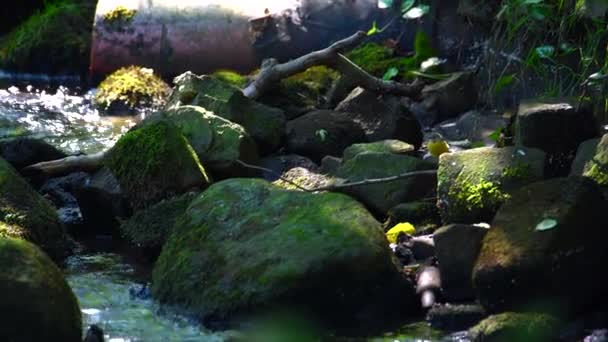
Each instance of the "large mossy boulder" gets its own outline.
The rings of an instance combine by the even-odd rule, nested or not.
[[[360,201],[374,213],[382,217],[386,216],[390,209],[401,203],[415,201],[433,196],[437,179],[435,173],[428,173],[401,179],[373,184],[367,184],[350,187],[339,190],[352,196]],[[336,170],[331,172],[332,176],[352,182],[357,182],[372,179],[384,178],[396,176],[406,173],[417,171],[434,170],[436,166],[432,163],[415,157],[391,153],[366,152],[354,155],[352,158],[343,160],[343,162]]]
[[[256,140],[262,152],[270,152],[279,147],[285,128],[285,116],[282,110],[267,106],[245,97],[240,89],[211,76],[197,76],[189,71],[175,78],[175,86],[165,109],[172,109],[186,105],[200,106],[223,118],[241,125],[246,129],[250,136]]]
[[[302,155],[310,158],[314,161],[318,163],[326,156],[340,156],[347,147],[353,144],[367,142],[364,130],[355,122],[352,119],[348,113],[344,113],[327,110],[318,110],[306,114],[296,119],[289,121],[286,128],[286,147],[289,152]]]
[[[384,95],[380,97],[376,94],[361,88],[356,88],[336,107],[336,111],[348,113],[348,117],[359,125],[365,132],[367,141],[372,142],[381,140],[394,139],[403,141],[412,145],[417,149],[422,145],[423,136],[420,124],[414,116],[401,101],[399,97],[390,95]]]
[[[544,173],[545,155],[541,150],[518,147],[494,148],[487,147],[452,153],[445,153],[440,156],[438,175],[438,205],[443,222],[447,224],[456,223],[475,223],[491,221],[495,213],[503,202],[509,198],[510,192],[524,185],[543,179]]]
[[[112,114],[123,114],[128,113],[136,108],[147,107],[160,108],[166,101],[172,89],[159,76],[155,75],[152,69],[135,66],[130,66],[119,69],[105,78],[99,85],[95,98],[96,104]]]
[[[393,263],[387,241],[378,223],[362,205],[345,195],[333,193],[312,193],[285,190],[260,179],[231,179],[214,184],[194,200],[184,215],[177,223],[154,268],[152,292],[163,303],[180,305],[192,311],[204,320],[234,320],[241,314],[275,308],[285,305],[292,309],[304,308],[313,312],[331,326],[354,327],[358,323],[380,320],[386,322],[393,309],[405,313],[410,312],[413,293],[412,285],[403,279]]]
[[[86,72],[89,62],[91,36],[95,7],[94,1],[76,0],[66,0],[64,1],[42,1],[45,5],[43,10],[34,13],[25,21],[17,27],[0,42],[0,68],[21,71],[47,73],[63,73]],[[7,7],[7,12],[12,12],[11,8]]]
[[[560,320],[550,315],[541,313],[524,313],[506,312],[496,315],[490,316],[479,323],[468,331],[468,337],[473,342],[546,342],[558,340],[561,323]]]
[[[196,195],[195,193],[187,193],[176,197],[162,201],[146,209],[137,212],[128,220],[120,226],[120,230],[123,236],[126,240],[139,247],[143,248],[153,254],[153,256],[157,256],[172,231],[176,221],[186,210]]]
[[[18,342],[43,341],[54,341],[77,342],[82,341],[82,324],[81,313],[77,299],[67,283],[62,272],[45,253],[29,242],[18,239],[0,237],[0,266],[2,270],[0,274],[0,290],[3,294],[0,298],[0,316],[2,320],[0,327],[0,340]]]
[[[38,194],[17,172],[9,163],[0,158],[0,237],[9,237],[25,239],[37,245],[55,260],[60,260],[69,254],[70,244],[64,228],[61,224],[55,210],[49,202]]]
[[[603,188],[605,192],[608,190],[608,133],[600,139],[594,139],[586,141],[580,145],[575,159],[572,166],[570,175],[584,176],[590,178]]]
[[[473,283],[481,304],[492,312],[514,308],[552,310],[566,310],[566,313],[584,309],[606,293],[606,275],[602,271],[606,254],[605,242],[608,238],[608,232],[605,228],[607,205],[598,186],[590,180],[583,177],[553,179],[528,185],[513,193],[510,199],[501,207],[492,223],[492,227],[485,236],[473,272]]]
[[[182,106],[171,110],[165,111],[163,116],[178,127],[189,142],[203,164],[219,178],[225,178],[243,173],[236,161],[238,160],[254,164],[258,162],[258,150],[255,142],[242,126],[227,120],[208,111],[201,107],[193,106]]]
[[[146,207],[161,200],[193,189],[206,187],[210,181],[196,154],[186,138],[182,134],[179,128],[169,122],[163,121],[155,121],[138,127],[125,134],[106,155],[104,163],[114,174],[134,210]]]

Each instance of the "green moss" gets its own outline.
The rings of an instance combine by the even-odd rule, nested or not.
[[[137,13],[137,10],[127,8],[123,6],[117,6],[116,8],[109,12],[103,15],[104,21],[109,24],[125,24],[130,22],[134,18]]]
[[[362,293],[354,297],[356,284],[364,284],[364,289],[373,289],[375,282],[394,271],[386,245],[386,240],[374,218],[358,203],[345,195],[333,193],[314,194],[284,190],[259,179],[230,179],[213,185],[192,202],[186,214],[179,220],[154,269],[153,278],[153,292],[160,301],[184,305],[204,317],[212,315],[223,318],[234,313],[252,310],[277,303],[286,298],[307,301],[310,309],[316,305],[330,305],[331,309],[343,309],[341,305],[333,306],[324,302],[341,302],[345,309],[367,297]],[[354,313],[347,310],[346,315]]]
[[[376,43],[367,43],[347,54],[348,58],[363,69],[377,77],[382,77],[387,70],[394,67],[398,69],[402,77],[409,77],[409,72],[418,69],[421,63],[429,58],[436,56],[436,53],[432,47],[430,38],[423,31],[419,31],[416,35],[414,43],[414,55],[409,57],[396,57],[393,49]]]
[[[81,312],[76,298],[65,280],[62,272],[41,250],[31,243],[18,239],[0,238],[0,292],[4,295],[0,296],[0,312],[11,314],[5,318],[5,323],[0,326],[0,341],[56,341],[77,342],[82,341],[82,323]]]
[[[481,180],[480,182],[474,184],[467,181],[461,181],[458,186],[451,189],[449,195],[456,200],[458,206],[464,208],[469,211],[480,210],[488,210],[495,211],[503,202],[509,198],[509,195],[501,190],[499,183]]]
[[[144,210],[137,212],[126,222],[120,227],[123,236],[132,243],[141,247],[159,249],[163,245],[170,234],[176,221],[186,210],[196,195],[193,193],[188,193],[177,197],[163,201]]]
[[[559,330],[559,320],[550,315],[538,313],[519,313],[508,312],[492,316],[484,320],[474,327],[469,330],[469,335],[473,341],[504,342],[519,341],[523,342],[546,341],[553,340],[556,334]]]
[[[214,72],[211,76],[219,80],[238,88],[244,88],[249,81],[247,76],[244,76],[236,72],[229,70],[221,70]]]
[[[145,207],[171,195],[189,190],[190,187],[206,185],[209,179],[196,154],[186,139],[174,125],[164,121],[156,121],[129,132],[121,138],[106,156],[105,163],[118,179],[122,189],[126,192],[135,208]]]
[[[89,56],[93,18],[95,7],[93,3],[81,3],[74,0],[65,0],[63,1],[48,1],[43,11],[35,13],[26,21],[5,37],[0,45],[0,67],[20,71],[43,72],[57,73],[62,72],[82,72],[87,69],[89,62]]]
[[[515,165],[504,168],[502,172],[502,176],[507,179],[518,180],[525,180],[531,177],[532,173],[531,165],[523,163],[518,163]]]
[[[115,106],[125,105],[131,109],[138,106],[152,106],[159,107],[164,104],[170,93],[171,89],[164,81],[154,74],[152,70],[136,66],[128,66],[120,69],[109,76],[99,85],[95,100],[98,105],[106,109]]]
[[[32,242],[39,246],[53,258],[60,259],[68,252],[67,243],[65,232],[52,205],[35,191],[17,172],[13,167],[0,157],[0,236],[22,238]]]

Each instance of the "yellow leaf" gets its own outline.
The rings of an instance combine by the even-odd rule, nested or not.
[[[390,243],[395,243],[397,242],[397,238],[401,232],[410,235],[414,234],[416,231],[415,227],[411,224],[408,222],[404,222],[406,223],[400,223],[396,225],[385,233]]]

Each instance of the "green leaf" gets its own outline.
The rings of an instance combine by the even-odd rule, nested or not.
[[[537,224],[535,230],[538,231],[545,231],[553,229],[557,227],[558,226],[558,222],[554,219],[552,219],[548,218],[550,219],[545,219]]]
[[[383,9],[391,8],[393,5],[393,0],[378,0],[378,8]]]
[[[394,67],[390,67],[385,73],[383,77],[384,80],[390,80],[397,76],[399,73],[399,72],[398,68]]]
[[[546,59],[548,59],[554,56],[555,52],[555,47],[551,45],[543,45],[545,46],[540,46],[535,48],[535,53],[538,57]]]
[[[509,75],[505,75],[499,78],[496,82],[494,88],[494,92],[497,93],[501,92],[504,89],[514,83],[515,79],[515,74],[511,74]]]
[[[405,13],[413,7],[415,3],[415,0],[403,0],[401,6],[401,13]]]
[[[490,139],[495,142],[498,142],[502,133],[504,132],[505,128],[503,127],[499,127],[491,133],[488,137]]]
[[[533,5],[542,3],[545,0],[524,0],[523,3],[525,5]]]
[[[367,32],[367,35],[370,36],[375,34],[379,32],[376,21],[375,20],[372,24],[372,28]]]
[[[319,137],[322,142],[324,142],[326,140],[328,133],[325,129],[320,129],[315,132],[315,135]]]
[[[406,12],[403,16],[404,19],[410,19],[408,20],[418,19],[425,15],[426,14],[430,11],[430,6],[428,5],[419,5],[417,6],[412,8]]]

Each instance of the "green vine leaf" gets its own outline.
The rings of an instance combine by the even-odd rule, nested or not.
[[[403,16],[404,19],[410,19],[408,20],[418,19],[425,15],[426,14],[430,11],[430,6],[428,5],[419,5],[417,6],[412,8],[407,11]]]
[[[383,80],[391,80],[396,77],[399,73],[399,69],[395,67],[390,67],[385,73],[383,77]]]

